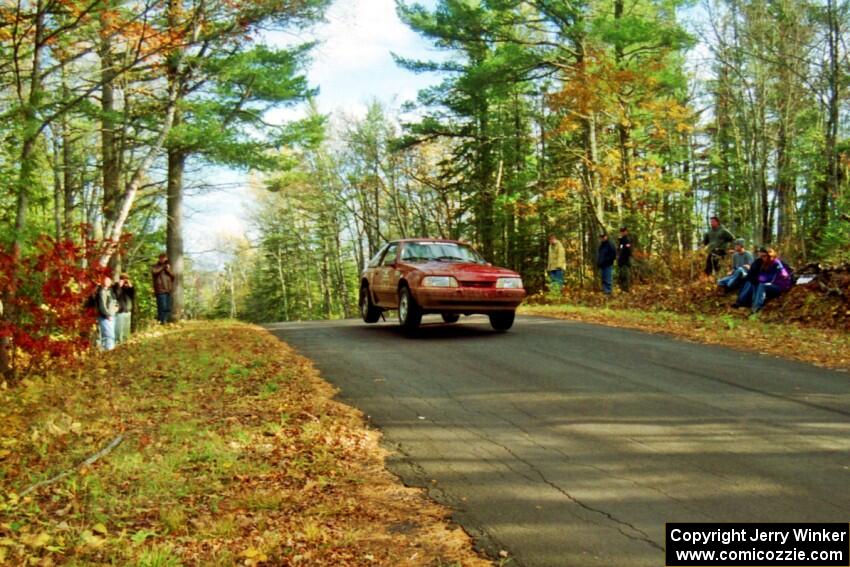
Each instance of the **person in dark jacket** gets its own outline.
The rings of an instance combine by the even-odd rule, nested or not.
[[[97,314],[98,327],[100,336],[100,350],[109,351],[115,348],[114,321],[114,316],[117,310],[117,305],[112,290],[112,280],[110,276],[104,276],[101,285],[98,286],[95,296],[95,306]]]
[[[115,336],[116,344],[121,344],[129,339],[131,328],[131,319],[133,307],[135,300],[135,289],[127,273],[120,275],[119,281],[112,286],[112,290],[117,302],[118,310],[115,319]]]
[[[760,311],[768,300],[777,297],[791,288],[793,284],[791,273],[787,266],[780,260],[776,251],[772,248],[760,248],[759,253],[759,258],[754,261],[747,276],[747,280],[742,289],[733,307],[750,306],[754,314]]]
[[[706,276],[712,276],[712,274],[720,272],[722,258],[726,256],[729,247],[735,239],[731,232],[724,227],[717,216],[710,217],[710,229],[703,237],[703,245],[707,247],[707,253],[705,269]]]
[[[610,295],[613,289],[613,265],[617,255],[616,249],[610,241],[607,232],[600,235],[600,244],[597,255],[597,265],[600,270],[602,285],[603,294]]]
[[[617,268],[618,272],[618,281],[621,291],[626,292],[630,292],[631,270],[632,243],[629,236],[627,227],[620,227],[620,237],[618,243]]]
[[[171,294],[173,290],[174,281],[175,277],[171,270],[170,263],[166,254],[160,254],[158,260],[157,264],[153,265],[151,269],[153,280],[154,292],[156,297],[157,307],[157,320],[162,324],[169,322],[171,311]]]

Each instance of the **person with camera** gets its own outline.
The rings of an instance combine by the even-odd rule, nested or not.
[[[113,285],[112,290],[118,304],[118,311],[115,316],[115,338],[116,344],[120,344],[128,340],[131,332],[131,319],[133,306],[135,299],[135,289],[133,286],[128,274],[122,273],[119,278],[119,281]]]
[[[159,254],[158,262],[152,266],[151,271],[153,279],[153,284],[157,305],[157,320],[162,324],[169,322],[171,313],[171,296],[174,285],[175,275],[172,273],[170,263],[166,254]]]
[[[114,317],[118,309],[112,289],[112,280],[110,276],[105,275],[96,290],[94,300],[94,304],[96,311],[100,341],[100,349],[103,351],[109,351],[115,348],[115,336]]]

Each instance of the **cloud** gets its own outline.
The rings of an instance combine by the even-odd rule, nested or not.
[[[368,100],[375,98],[390,104],[393,98],[400,100],[412,100],[418,91],[438,81],[437,77],[428,74],[416,75],[398,67],[392,59],[392,53],[411,58],[431,59],[442,56],[433,50],[429,42],[404,24],[396,15],[395,0],[343,0],[333,4],[327,14],[327,21],[317,26],[310,36],[297,39],[302,41],[313,39],[319,42],[312,52],[312,62],[307,72],[310,84],[319,87],[318,105],[322,112],[340,111],[355,115],[361,114]],[[272,33],[265,38],[272,44],[285,45],[294,41],[291,36]],[[291,117],[295,113],[275,110],[270,115],[275,122],[285,115]]]
[[[393,0],[351,0],[335,3],[328,14],[328,22],[317,29],[316,36],[322,43],[317,48],[315,56],[314,76],[318,78],[330,77],[336,74],[372,68],[376,65],[381,65],[391,61],[390,51],[418,47],[421,41],[418,35],[399,20],[395,11],[395,4]]]

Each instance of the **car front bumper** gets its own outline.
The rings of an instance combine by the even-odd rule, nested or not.
[[[454,313],[470,314],[475,313],[487,313],[497,311],[515,310],[523,300],[526,294],[524,289],[468,288],[426,288],[422,287],[414,290],[414,297],[417,303],[425,312]]]

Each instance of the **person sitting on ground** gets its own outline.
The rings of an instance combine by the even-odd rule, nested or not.
[[[706,276],[710,276],[715,273],[719,273],[722,259],[727,253],[727,248],[735,239],[731,232],[724,227],[717,216],[710,217],[710,230],[703,236],[703,245],[707,247],[707,254],[705,268],[705,272]]]
[[[755,260],[746,278],[747,279],[733,307],[750,306],[753,313],[759,312],[768,300],[772,299],[789,290],[792,286],[792,279],[791,272],[779,258],[776,251],[772,248],[763,247],[759,251],[759,258]]]
[[[745,239],[737,239],[735,242],[735,251],[732,257],[732,270],[724,277],[718,280],[717,285],[725,291],[735,290],[743,286],[750,268],[754,261],[753,255],[749,251],[745,249]]]
[[[605,295],[611,295],[613,290],[613,265],[617,256],[617,251],[613,244],[609,241],[609,237],[607,233],[600,234],[600,245],[597,254],[597,265],[600,270],[602,290]]]

